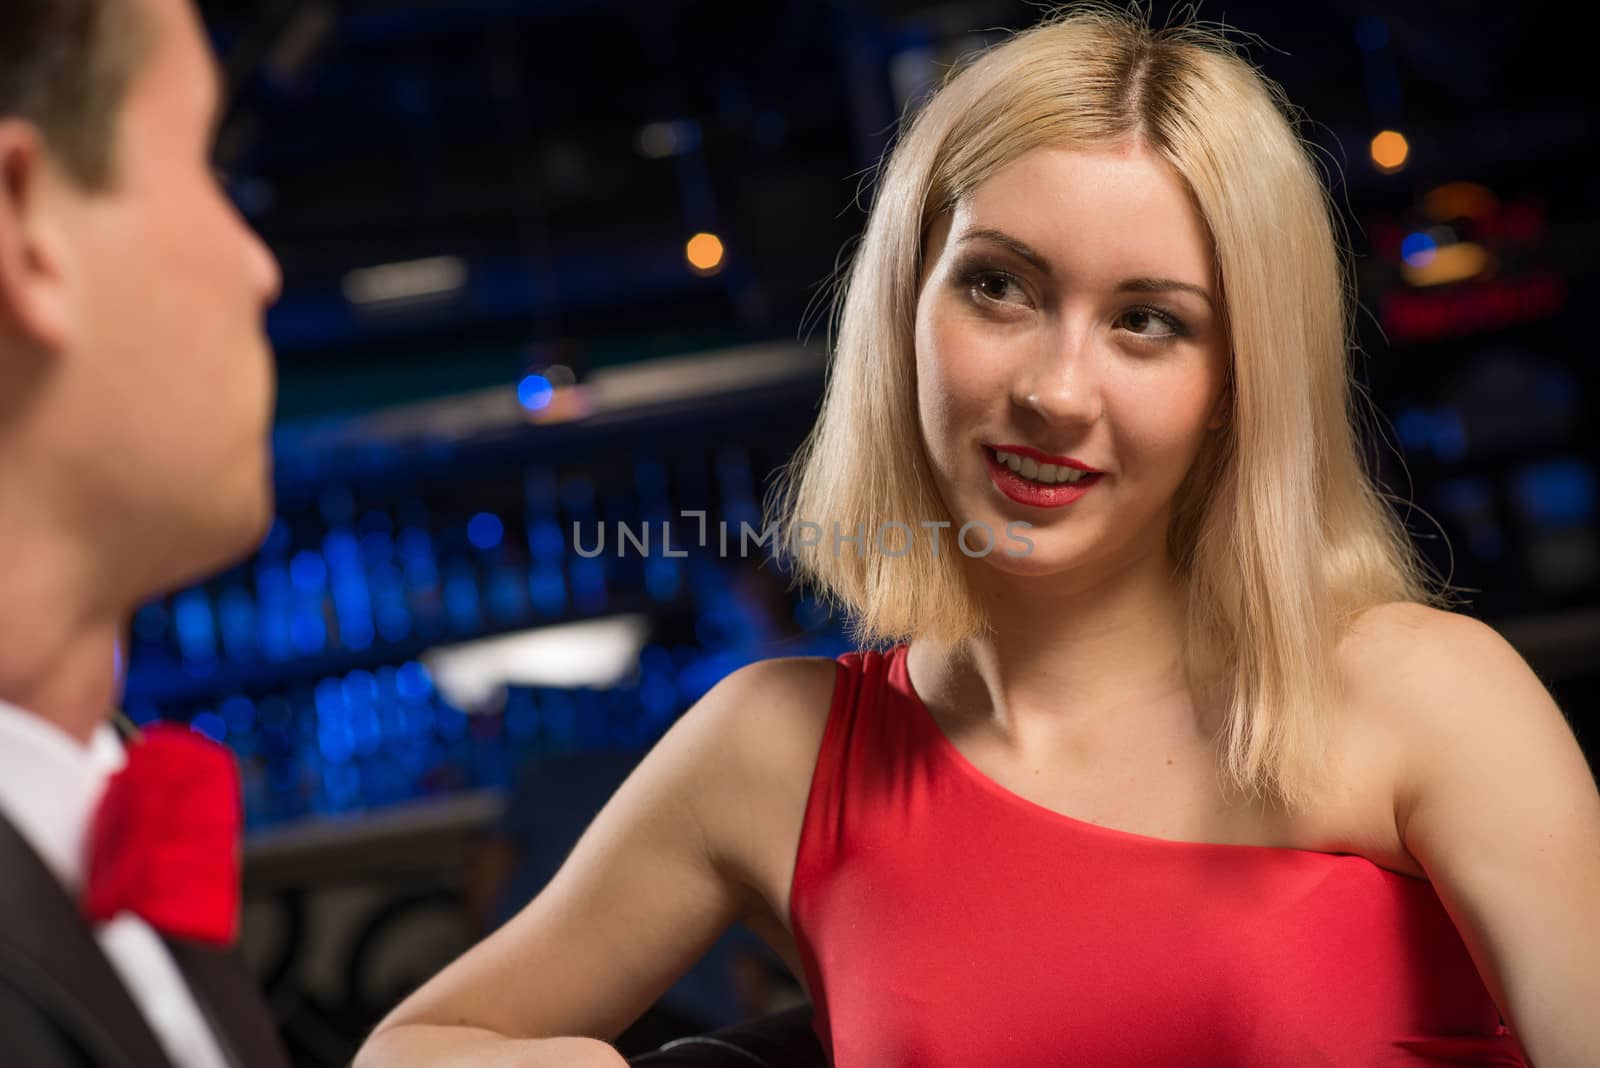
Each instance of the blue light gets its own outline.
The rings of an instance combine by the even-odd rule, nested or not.
[[[547,691],[542,703],[541,720],[547,735],[558,746],[570,745],[576,731],[578,712],[575,703],[567,692],[558,690]]]
[[[703,647],[711,649],[718,648],[724,643],[725,637],[719,620],[710,615],[702,615],[695,625],[695,631],[696,639]]]
[[[251,598],[245,590],[235,587],[231,587],[220,596],[218,608],[224,646],[235,661],[252,660],[258,644],[256,631],[257,613]]]
[[[598,558],[582,558],[572,563],[571,576],[575,603],[578,610],[585,613],[598,613],[606,607],[607,597],[604,562]]]
[[[294,656],[291,617],[288,606],[280,600],[275,601],[264,599],[261,605],[260,630],[260,642],[263,655],[269,662],[280,663],[290,660]]]
[[[263,603],[272,600],[281,600],[289,596],[291,587],[287,569],[280,564],[264,563],[257,569],[256,580],[257,589]]]
[[[262,553],[266,555],[280,555],[288,551],[292,541],[292,537],[288,524],[282,517],[277,517],[274,522],[263,544]]]
[[[329,533],[325,539],[323,547],[328,562],[335,572],[360,568],[362,563],[360,544],[354,534],[348,530],[336,530]]]
[[[373,706],[369,705],[354,710],[350,722],[351,734],[355,750],[362,756],[374,756],[382,746],[383,738],[381,725],[377,709]]]
[[[346,676],[342,682],[345,701],[352,706],[375,704],[380,698],[380,689],[376,677],[369,672],[358,669]]]
[[[511,737],[520,741],[532,738],[537,734],[539,723],[538,709],[534,704],[530,693],[524,689],[513,689],[508,696],[507,707],[505,713],[506,728]]]
[[[256,717],[254,705],[249,699],[241,696],[234,696],[225,700],[220,707],[220,712],[228,729],[244,735],[253,729]]]
[[[443,594],[446,612],[453,626],[463,630],[474,630],[481,624],[479,589],[475,574],[465,568],[455,568],[445,582]]]
[[[325,678],[318,683],[314,691],[314,703],[319,716],[325,718],[341,717],[345,708],[345,698],[339,680],[335,678]]]
[[[545,567],[534,571],[530,578],[530,592],[535,605],[542,614],[549,615],[557,615],[564,611],[566,604],[566,592],[564,579],[558,568]]]
[[[1395,430],[1400,436],[1400,443],[1407,452],[1421,452],[1434,438],[1434,418],[1420,408],[1407,408],[1395,417]]]
[[[1450,407],[1441,407],[1436,411],[1433,427],[1433,451],[1441,463],[1457,463],[1466,457],[1468,449],[1466,428],[1459,412]]]
[[[564,546],[561,529],[558,523],[551,519],[544,519],[535,522],[529,534],[530,546],[535,555],[541,558],[559,556],[563,550]]]
[[[394,554],[393,539],[386,532],[371,532],[362,536],[360,545],[363,558],[370,565],[378,565],[390,562]]]
[[[411,618],[403,603],[397,603],[394,599],[387,599],[379,611],[378,620],[378,629],[384,640],[390,642],[400,642],[411,635]]]
[[[222,717],[213,712],[202,712],[193,717],[189,725],[191,730],[219,743],[225,740],[227,733],[227,726]]]
[[[215,654],[215,626],[210,603],[203,589],[195,588],[186,591],[175,598],[173,604],[175,625],[182,654],[186,660],[210,660]]]
[[[1558,459],[1526,467],[1514,477],[1518,501],[1525,514],[1536,524],[1543,527],[1563,527],[1580,526],[1593,521],[1597,507],[1597,488],[1595,472],[1587,463],[1576,459]]]
[[[674,670],[674,666],[671,654],[662,646],[654,642],[646,645],[641,651],[639,657],[639,663],[642,670],[647,674],[669,674]]]
[[[337,763],[322,770],[328,806],[332,810],[339,811],[354,807],[360,803],[361,780],[359,770],[352,766]]]
[[[345,648],[358,652],[367,650],[372,646],[374,639],[374,629],[371,623],[361,618],[354,618],[347,621],[341,620],[339,631],[340,644]]]
[[[441,706],[437,711],[435,719],[435,728],[440,737],[452,741],[457,741],[465,737],[468,729],[467,715],[460,710],[450,706]]]
[[[1414,267],[1426,266],[1433,258],[1437,250],[1437,244],[1431,236],[1422,232],[1412,232],[1405,237],[1402,244],[1402,255],[1406,262]]]
[[[730,493],[724,510],[728,527],[729,545],[737,543],[743,545],[747,537],[754,545],[754,540],[762,535],[761,517],[754,501],[748,494]]]
[[[646,679],[640,690],[640,699],[645,708],[655,716],[663,716],[670,712],[677,700],[676,688],[668,675],[650,674]]]
[[[592,593],[602,590],[604,586],[605,565],[601,559],[592,557],[579,559],[571,563],[571,572],[574,586],[584,593]]]
[[[187,677],[197,680],[211,680],[216,674],[217,668],[216,661],[212,660],[187,660],[183,662],[183,672]]]
[[[528,411],[540,411],[550,404],[554,390],[552,384],[543,375],[531,374],[523,378],[518,386],[518,400]]]
[[[433,557],[432,541],[428,531],[418,527],[407,527],[400,534],[398,545],[401,555],[408,564],[417,561],[431,561]]]
[[[748,455],[736,445],[722,450],[717,456],[716,463],[719,476],[724,482],[741,481],[748,482],[750,471]]]
[[[409,528],[402,533],[399,545],[404,564],[407,583],[414,587],[431,587],[438,582],[437,568],[431,540],[427,532],[417,528]]]
[[[649,594],[658,601],[668,602],[678,595],[680,584],[680,576],[675,561],[663,558],[652,558],[645,566],[646,587]]]
[[[499,619],[514,622],[522,616],[525,610],[527,596],[524,591],[520,572],[509,568],[501,568],[491,575],[488,581],[488,602],[491,614]]]
[[[295,613],[290,624],[290,640],[295,650],[304,656],[322,652],[327,640],[326,626],[318,608],[311,608]]]
[[[321,556],[311,550],[303,550],[294,556],[290,565],[291,580],[296,588],[307,593],[318,593],[327,577],[327,567]]]
[[[396,689],[401,699],[409,701],[418,701],[426,699],[432,692],[433,686],[431,678],[426,668],[419,662],[411,661],[401,666],[396,672]]]
[[[487,551],[496,548],[501,544],[504,534],[504,526],[499,517],[491,513],[483,512],[472,517],[467,526],[468,539],[478,549]]]
[[[347,723],[325,723],[318,727],[318,743],[324,759],[330,763],[339,764],[349,760],[354,755],[354,736]]]
[[[808,594],[802,596],[795,606],[792,616],[795,623],[803,629],[809,630],[827,623],[830,617],[830,612],[827,606]]]

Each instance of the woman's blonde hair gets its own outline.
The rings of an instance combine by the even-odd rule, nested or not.
[[[1325,185],[1298,130],[1303,121],[1277,85],[1254,68],[1221,33],[1194,24],[1154,29],[1142,15],[1095,5],[1061,10],[962,67],[920,110],[885,161],[866,229],[840,293],[829,376],[820,417],[767,499],[779,561],[849,615],[854,640],[865,645],[925,638],[945,644],[983,632],[989,626],[964,577],[961,552],[935,553],[929,536],[902,539],[896,553],[840,551],[832,533],[865,530],[868,547],[884,522],[950,519],[932,478],[919,427],[912,334],[926,234],[931,223],[996,171],[1034,148],[1142,144],[1182,175],[1212,236],[1232,352],[1227,425],[1209,438],[1175,497],[1167,546],[1187,592],[1185,660],[1191,681],[1224,703],[1219,754],[1224,781],[1254,796],[1269,795],[1296,808],[1310,802],[1324,777],[1324,715],[1337,691],[1336,644],[1364,609],[1394,601],[1444,604],[1445,596],[1362,464],[1358,427],[1365,396],[1351,381],[1354,284]],[[801,523],[828,528],[820,540],[799,530]]]

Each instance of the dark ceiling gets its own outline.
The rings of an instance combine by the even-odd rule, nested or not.
[[[560,338],[580,339],[593,350],[652,350],[747,337],[792,336],[817,319],[838,254],[862,223],[857,193],[892,129],[908,88],[957,53],[1039,17],[1041,5],[1021,2],[693,2],[689,0],[503,0],[232,3],[202,5],[234,87],[219,154],[239,202],[284,262],[287,287],[270,323],[292,393],[296,374],[385,361],[437,362],[440,352],[501,351]],[[1352,207],[1415,195],[1417,182],[1506,167],[1569,166],[1589,140],[1589,98],[1577,95],[1576,44],[1534,7],[1394,6],[1379,20],[1351,7],[1259,3],[1201,10],[1202,17],[1242,31],[1253,56],[1311,118],[1310,128]],[[456,257],[467,267],[463,290],[434,304],[377,312],[354,308],[340,287],[350,270],[438,255]],[[1365,140],[1384,125],[1399,125],[1433,150],[1410,181],[1378,182],[1364,162]],[[721,273],[703,278],[684,263],[684,242],[698,230],[720,234],[728,250]]]

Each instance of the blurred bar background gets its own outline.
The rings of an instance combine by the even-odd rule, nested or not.
[[[758,532],[763,491],[811,424],[820,398],[830,278],[864,220],[871,172],[896,125],[956,58],[1040,17],[1040,6],[1011,0],[707,3],[685,0],[288,0],[202,4],[231,89],[218,158],[237,203],[283,261],[286,293],[269,319],[281,376],[276,444],[279,518],[260,552],[237,568],[142,608],[129,639],[126,706],[135,719],[176,718],[236,749],[247,775],[247,944],[296,1056],[307,1064],[346,1063],[366,1030],[405,993],[536,894],[607,795],[675,718],[731,669],[763,656],[844,652],[841,622],[789,586],[739,524]],[[1594,109],[1572,41],[1537,7],[1392,5],[1389,14],[1253,2],[1201,14],[1263,38],[1249,53],[1302,109],[1358,255],[1362,383],[1382,414],[1371,457],[1428,556],[1528,658],[1572,719],[1592,762],[1600,733],[1600,527],[1597,523],[1597,366],[1582,296],[1595,281]],[[791,1003],[800,991],[755,937],[736,930],[617,1045],[626,1053]],[[619,523],[656,538],[647,551],[578,553]]]

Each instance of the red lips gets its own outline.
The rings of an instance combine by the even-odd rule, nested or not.
[[[993,444],[988,448],[1032,459],[1040,464],[1051,464],[1057,466],[1064,466],[1083,471],[1099,473],[1097,469],[1086,463],[1071,457],[1051,455],[1026,445],[1002,444]]]

